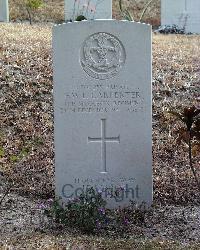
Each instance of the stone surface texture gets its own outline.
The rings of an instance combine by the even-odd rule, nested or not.
[[[65,0],[65,20],[76,20],[76,17],[81,15],[85,16],[87,20],[100,19],[112,19],[112,0],[75,0]]]
[[[195,33],[200,33],[200,1],[198,0],[175,0],[177,1],[171,0],[162,0],[161,3],[161,24],[164,25],[172,25],[174,24],[178,26],[183,29],[183,27],[188,34],[190,32]]]
[[[9,11],[8,4],[8,0],[0,0],[0,22],[9,22]]]
[[[82,192],[86,192],[91,186],[102,193],[103,197],[107,199],[109,207],[127,206],[131,199],[139,203],[144,202],[151,204],[152,200],[152,155],[151,98],[151,26],[144,24],[125,21],[113,21],[98,20],[90,21],[76,22],[55,26],[53,31],[54,69],[54,93],[55,125],[55,154],[56,194],[66,200],[77,197]]]

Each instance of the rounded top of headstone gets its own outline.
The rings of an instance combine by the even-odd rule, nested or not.
[[[87,20],[67,22],[60,24],[55,24],[54,27],[61,27],[71,25],[71,26],[80,25],[86,25],[99,24],[103,25],[104,22],[105,24],[105,25],[110,23],[117,24],[133,25],[143,27],[151,27],[151,25],[150,24],[138,22],[125,20],[108,19],[97,19],[93,20]]]

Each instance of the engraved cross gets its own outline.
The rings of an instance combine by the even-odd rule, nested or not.
[[[101,119],[101,137],[91,138],[93,137],[88,137],[88,142],[100,142],[101,144],[101,155],[102,169],[101,173],[107,173],[106,162],[106,143],[109,142],[115,142],[120,143],[120,135],[117,137],[107,137],[106,134],[106,119]]]

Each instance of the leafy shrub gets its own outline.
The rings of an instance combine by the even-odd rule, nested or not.
[[[78,21],[87,20],[85,16],[81,15],[80,15],[76,17],[75,21]]]
[[[71,200],[66,204],[60,205],[59,201],[55,201],[50,209],[51,210],[46,210],[47,214],[55,218],[56,222],[63,223],[70,227],[75,227],[87,232],[92,232],[96,229],[98,229],[101,225],[105,223],[106,218],[105,209],[106,202],[102,199],[101,193],[96,192],[93,187],[87,190],[86,194],[82,194],[77,198]]]
[[[62,204],[58,200],[53,202],[51,206],[45,209],[45,213],[49,216],[54,218],[56,223],[60,223],[66,226],[79,229],[84,232],[91,233],[95,233],[99,232],[103,230],[113,230],[123,234],[127,231],[129,224],[132,223],[136,225],[142,225],[145,221],[145,216],[147,211],[145,208],[144,204],[138,206],[133,202],[129,207],[125,208],[121,208],[113,210],[107,209],[105,207],[107,202],[102,198],[102,194],[91,187],[91,188],[87,190],[86,194],[82,194],[77,198],[72,199],[66,204]]]

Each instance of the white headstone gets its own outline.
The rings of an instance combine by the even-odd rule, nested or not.
[[[127,206],[131,199],[138,203],[145,202],[150,205],[152,201],[152,156],[151,149],[152,145],[151,108],[151,26],[149,25],[125,21],[101,20],[68,23],[54,27],[53,34],[54,66],[54,93],[55,127],[55,159],[56,197],[62,197],[63,201],[74,198],[87,190],[91,186],[102,191],[102,196],[107,199],[108,207],[112,208],[120,206]],[[119,194],[115,197],[116,189]]]
[[[77,16],[83,15],[86,19],[90,20],[97,19],[111,19],[112,17],[112,0],[65,0],[65,20],[72,20],[72,21],[76,20]]]
[[[198,33],[200,33],[200,0],[162,0],[161,3],[161,25],[172,25],[174,24],[183,29],[187,32]]]
[[[0,22],[9,22],[9,11],[8,4],[8,0],[0,0]]]

